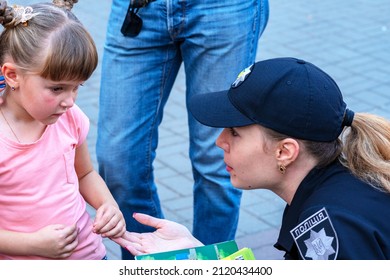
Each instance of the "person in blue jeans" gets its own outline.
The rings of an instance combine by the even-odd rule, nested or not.
[[[108,25],[102,63],[102,72],[99,107],[98,131],[96,148],[100,174],[106,182],[124,214],[128,230],[134,232],[147,232],[155,229],[140,224],[132,218],[133,212],[145,213],[158,218],[164,217],[161,208],[153,173],[153,162],[158,144],[158,128],[162,120],[164,107],[168,99],[180,67],[184,64],[186,79],[186,100],[200,92],[211,92],[225,89],[243,68],[247,67],[255,61],[258,41],[268,22],[269,5],[267,0],[195,0],[191,1],[175,0],[160,0],[154,1],[132,0],[132,3],[144,2],[145,6],[137,10],[129,7],[130,0],[113,0]],[[238,223],[241,195],[241,191],[232,186],[223,162],[223,152],[215,146],[215,141],[221,130],[202,125],[189,114],[188,119],[190,143],[189,152],[193,172],[194,184],[193,190],[194,202],[193,235],[205,244],[234,239]],[[142,18],[143,24],[139,34],[125,34],[121,30],[126,14],[132,10],[133,23],[130,29],[137,26],[136,19]],[[122,249],[122,259],[130,259],[134,258],[126,249]]]

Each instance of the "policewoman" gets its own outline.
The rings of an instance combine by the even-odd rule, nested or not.
[[[285,252],[285,259],[331,260],[336,259],[390,259],[390,124],[388,120],[371,114],[355,113],[346,106],[339,88],[330,76],[311,63],[293,58],[277,58],[258,62],[242,71],[228,91],[196,95],[190,101],[190,110],[196,119],[207,126],[224,128],[216,143],[224,152],[224,158],[233,186],[242,189],[269,189],[286,201],[280,233],[275,247]],[[155,236],[131,236],[130,240],[138,245],[128,249],[140,252],[156,250],[157,246],[144,246],[148,242],[138,240],[152,238],[156,245],[159,240],[160,250],[176,239],[176,246],[200,245],[183,228],[173,222],[156,219],[136,213],[135,220],[156,227]]]

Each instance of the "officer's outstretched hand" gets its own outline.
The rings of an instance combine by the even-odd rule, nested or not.
[[[156,228],[156,231],[147,233],[126,232],[122,237],[111,239],[126,249],[132,254],[136,256],[138,255],[154,253],[202,246],[203,244],[194,237],[192,235],[186,227],[178,223],[168,220],[155,218],[146,214],[134,213],[133,218],[142,224]]]

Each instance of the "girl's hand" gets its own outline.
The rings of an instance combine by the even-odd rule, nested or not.
[[[47,226],[36,232],[32,234],[32,251],[34,255],[55,259],[63,259],[69,257],[77,246],[78,244],[78,230],[76,225],[68,226],[57,224]]]
[[[122,236],[126,230],[126,224],[122,213],[117,206],[113,205],[109,203],[106,203],[97,209],[95,220],[93,226],[93,232],[99,234],[100,234],[104,237],[114,238]]]
[[[188,229],[184,226],[175,222],[163,219],[159,219],[145,214],[134,213],[133,216],[136,220],[142,224],[156,228],[156,231],[147,233],[126,232],[122,237],[111,239],[135,255],[147,254],[195,247],[204,245],[193,236],[192,236]]]

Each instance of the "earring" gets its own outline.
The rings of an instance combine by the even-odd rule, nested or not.
[[[14,91],[15,91],[15,87],[13,86],[11,86],[11,90]]]
[[[282,164],[279,165],[279,170],[281,174],[285,174],[286,170],[286,166],[285,166]]]

